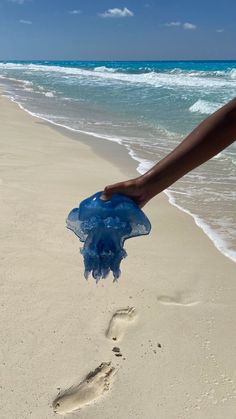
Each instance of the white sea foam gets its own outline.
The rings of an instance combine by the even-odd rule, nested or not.
[[[24,87],[23,90],[29,92],[34,92],[34,89],[30,87]]]
[[[95,67],[93,71],[98,72],[106,72],[113,73],[118,71],[114,68],[110,68],[105,66],[101,66],[99,67]]]
[[[4,75],[0,75],[0,78],[9,81],[7,80],[12,81],[20,85],[31,86],[33,86],[33,82],[32,82],[28,80],[24,80],[16,78],[10,77]]]
[[[0,68],[5,69],[24,70],[36,72],[59,73],[68,76],[80,77],[80,83],[84,79],[85,82],[97,80],[97,81],[110,82],[108,81],[124,82],[128,83],[150,85],[156,87],[161,87],[172,88],[176,86],[181,87],[195,87],[212,89],[213,88],[236,87],[236,80],[232,76],[230,79],[226,78],[222,78],[202,77],[198,75],[193,75],[189,76],[188,72],[184,71],[179,73],[163,72],[158,73],[153,71],[148,73],[134,74],[107,71],[107,69],[102,71],[101,70],[97,71],[78,68],[55,66],[50,66],[34,64],[1,63],[0,64]]]
[[[236,251],[230,249],[226,241],[222,239],[221,238],[208,224],[198,216],[197,215],[192,213],[186,209],[176,203],[176,201],[172,194],[170,190],[166,190],[165,192],[168,197],[170,203],[189,215],[193,217],[195,222],[198,227],[200,227],[211,240],[219,251],[232,260],[236,262]]]
[[[5,94],[1,95],[7,98],[18,105],[20,109],[24,110],[26,112],[32,116],[43,120],[59,127],[67,129],[70,131],[77,132],[87,135],[117,143],[121,145],[124,145],[121,139],[119,138],[114,136],[110,136],[103,134],[96,133],[79,129],[75,128],[73,128],[70,126],[56,122],[51,119],[49,115],[46,116],[42,114],[37,113],[30,111],[26,108],[18,101],[16,96],[12,96]]]
[[[202,114],[210,114],[214,112],[218,109],[224,105],[221,103],[214,103],[200,99],[196,101],[189,109],[190,112],[196,112]]]
[[[223,152],[221,152],[219,153],[212,158],[217,159],[219,159],[223,157],[224,157],[224,156]]]
[[[137,173],[143,174],[145,173],[152,168],[155,163],[149,160],[142,158],[139,157],[132,149],[132,148],[125,144],[125,145],[128,150],[128,152],[132,159],[138,162],[139,163],[136,170],[139,172]]]
[[[33,86],[33,82],[26,80],[16,80],[22,82],[23,84],[29,86]]]
[[[236,69],[232,69],[229,73],[229,74],[232,79],[236,79]]]
[[[49,98],[54,97],[54,94],[51,92],[46,92],[43,94],[47,97],[51,97]]]

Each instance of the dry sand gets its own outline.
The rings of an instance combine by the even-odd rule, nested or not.
[[[70,209],[86,197],[110,183],[135,175],[133,163],[125,169],[122,147],[107,143],[107,148],[114,151],[112,161],[95,153],[93,148],[68,136],[19,109],[16,105],[1,97],[0,102],[1,145],[0,152],[1,230],[1,275],[0,279],[1,293],[0,375],[1,419],[50,419],[80,407],[65,417],[87,419],[213,419],[236,419],[236,340],[235,329],[236,307],[236,265],[220,253],[208,238],[195,224],[191,217],[170,205],[163,193],[144,208],[153,225],[151,236],[132,239],[126,243],[127,259],[122,262],[122,275],[118,283],[113,284],[111,277],[96,284],[91,277],[87,283],[83,277],[82,257],[79,253],[80,243],[74,234],[65,228],[65,219]],[[96,140],[87,139],[89,144]]]

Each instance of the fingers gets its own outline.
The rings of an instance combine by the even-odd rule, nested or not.
[[[112,195],[113,194],[118,192],[122,192],[124,188],[122,181],[121,183],[113,184],[115,185],[110,185],[106,186],[101,196],[101,199],[104,200],[109,200]]]

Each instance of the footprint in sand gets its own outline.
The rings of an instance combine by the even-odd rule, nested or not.
[[[106,334],[107,338],[117,341],[121,339],[123,336],[125,332],[128,325],[135,320],[136,316],[137,318],[136,312],[134,307],[129,307],[125,309],[121,309],[115,312],[109,324]]]
[[[183,294],[181,293],[176,293],[174,297],[168,296],[161,296],[157,297],[158,302],[165,305],[173,305],[184,306],[189,307],[197,305],[201,302],[199,301],[191,301],[191,299]]]
[[[108,391],[115,373],[115,369],[108,363],[103,363],[97,368],[88,374],[82,382],[78,386],[73,386],[64,392],[63,394],[59,394],[57,398],[53,401],[53,408],[55,413],[64,414],[71,412],[80,408],[94,401],[98,398],[104,394],[104,392]]]

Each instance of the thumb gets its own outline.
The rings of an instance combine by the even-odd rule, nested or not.
[[[103,192],[101,196],[102,201],[103,200],[106,200],[110,199],[113,194],[118,192],[122,192],[122,183],[116,183],[118,184],[110,185],[109,185],[105,187]]]

